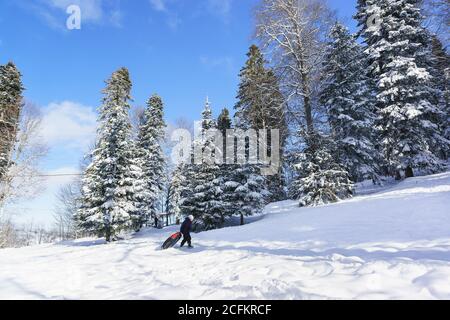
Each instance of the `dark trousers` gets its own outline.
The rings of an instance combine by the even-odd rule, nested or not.
[[[183,239],[182,241],[181,246],[182,248],[187,241],[189,247],[192,246],[191,243],[191,237],[189,233],[185,233],[187,234],[183,234]]]

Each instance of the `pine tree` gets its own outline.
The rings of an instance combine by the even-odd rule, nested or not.
[[[294,182],[291,188],[291,196],[300,201],[300,206],[316,206],[335,202],[352,196],[353,192],[353,184],[349,178],[348,172],[339,165],[335,160],[332,154],[336,148],[333,144],[332,139],[323,135],[317,134],[313,135],[309,135],[309,141],[306,141],[307,148],[300,154],[295,167],[298,173],[298,177]]]
[[[217,146],[216,151],[217,151],[216,156],[221,158],[219,162],[221,164],[219,165],[220,175],[222,177],[226,180],[232,170],[232,164],[229,163],[231,159],[227,159],[227,142],[234,143],[234,136],[227,136],[232,128],[232,122],[228,108],[224,108],[221,112],[217,120],[217,129],[222,135],[222,145]],[[234,154],[230,154],[230,158],[234,159]]]
[[[0,67],[0,184],[8,170],[10,163],[10,158],[15,142],[18,130],[20,113],[22,108],[22,93],[24,89],[22,84],[20,72],[14,64],[11,62],[6,65]]]
[[[232,128],[232,122],[228,108],[224,108],[221,112],[217,120],[217,128],[222,135],[222,145],[217,147],[217,156],[222,158],[219,166],[218,177],[221,184],[221,192],[222,190],[221,199],[223,208],[223,218],[232,216],[234,214],[233,209],[233,205],[230,200],[229,194],[230,190],[226,188],[226,184],[232,179],[233,172],[236,168],[236,165],[234,164],[234,153],[229,155],[227,153],[227,143],[234,143],[234,136],[227,137],[229,133]],[[231,159],[233,160],[233,163],[229,163]],[[232,158],[227,160],[228,156]]]
[[[400,179],[403,173],[406,177],[414,176],[414,170],[420,170],[426,173],[436,172],[442,169],[442,163],[434,153],[433,147],[441,138],[438,125],[434,119],[439,118],[440,110],[436,104],[437,98],[436,93],[432,87],[432,78],[429,71],[429,60],[431,55],[428,47],[429,35],[421,25],[422,21],[419,5],[420,0],[396,0],[364,1],[360,0],[358,4],[358,11],[357,17],[362,28],[361,32],[368,47],[366,51],[371,64],[370,71],[377,81],[377,112],[381,119],[377,123],[380,130],[381,149],[389,167],[389,172]],[[368,24],[368,19],[376,11],[380,23]]]
[[[354,17],[358,22],[359,31],[358,36],[363,38],[367,46],[371,46],[375,43],[381,39],[381,31],[379,22],[381,21],[383,13],[385,0],[357,0],[357,7],[356,5],[357,12]]]
[[[376,136],[377,132],[373,127],[376,119],[375,108],[375,101],[373,84],[366,74],[367,65],[364,53],[354,36],[349,33],[348,29],[338,22],[332,29],[330,35],[331,39],[327,47],[323,73],[326,77],[321,94],[321,102],[326,108],[328,115],[328,119],[337,150],[336,157],[339,164],[347,171],[354,182],[370,179],[375,183],[379,182],[380,163],[381,157],[375,147]]]
[[[237,153],[228,156],[233,160],[238,160],[239,157],[246,157],[241,161],[230,163],[230,159],[226,160],[227,156],[225,142],[234,143],[234,135],[227,136],[227,130],[232,129],[232,122],[229,116],[228,110],[224,109],[218,119],[218,129],[222,132],[224,139],[224,156],[223,163],[225,164],[220,167],[220,178],[222,193],[222,204],[226,217],[230,217],[234,215],[240,216],[242,226],[245,222],[244,217],[259,213],[263,209],[270,194],[266,189],[266,183],[265,179],[260,173],[260,166],[252,163],[248,163],[247,158],[248,154],[247,145],[238,145],[233,148]],[[239,147],[245,150],[238,150]]]
[[[431,41],[432,63],[431,67],[433,79],[434,87],[439,93],[439,104],[441,112],[440,117],[436,120],[439,124],[441,135],[448,141],[440,141],[437,138],[438,145],[434,146],[434,149],[438,150],[438,154],[442,159],[447,160],[450,155],[450,131],[449,122],[450,124],[450,56],[444,48],[440,40],[435,36],[433,36]]]
[[[218,118],[217,123],[217,129],[221,131],[225,137],[226,131],[227,129],[231,129],[232,122],[230,116],[229,110],[226,108],[224,108],[221,112]]]
[[[242,226],[244,223],[244,217],[253,215],[261,212],[266,203],[266,199],[270,194],[265,187],[264,177],[259,174],[259,171],[257,166],[250,164],[237,164],[229,166],[232,168],[226,178],[228,179],[222,181],[223,196],[222,197],[224,205],[228,216],[236,215],[240,216]]]
[[[283,172],[283,163],[284,149],[288,132],[286,116],[286,109],[283,96],[280,90],[278,80],[272,70],[266,68],[264,58],[260,50],[256,45],[252,45],[247,55],[248,59],[245,66],[240,73],[240,83],[237,97],[238,101],[235,107],[236,112],[235,116],[238,127],[244,129],[266,130],[275,129],[280,130],[280,162],[279,173],[273,176],[267,177],[268,188],[271,194],[270,201],[280,201],[286,198],[284,177]],[[268,152],[270,152],[270,146]]]
[[[181,163],[176,167],[173,173],[169,188],[168,199],[167,204],[168,202],[167,209],[168,213],[174,215],[177,222],[181,221],[181,214],[182,212],[180,207],[182,188],[185,183],[186,179],[184,175],[185,169],[185,164]]]
[[[221,226],[225,220],[223,204],[221,200],[222,194],[221,183],[219,174],[220,170],[215,158],[216,154],[215,149],[214,137],[209,136],[209,130],[216,128],[216,124],[212,117],[212,112],[208,99],[202,114],[201,136],[194,142],[195,147],[203,154],[200,163],[187,164],[185,167],[185,183],[182,188],[181,197],[181,210],[186,215],[193,215],[196,219],[198,224],[207,230],[214,229]]]
[[[164,138],[166,125],[164,121],[164,107],[161,97],[154,95],[147,101],[147,107],[143,116],[143,123],[140,127],[137,146],[138,152],[137,158],[143,174],[142,179],[144,186],[144,191],[141,195],[139,201],[140,210],[139,214],[136,218],[138,225],[142,226],[156,217],[159,197],[164,188],[165,178],[165,169],[166,163],[164,154],[161,145]]]
[[[99,110],[99,127],[95,150],[91,154],[92,162],[87,168],[82,183],[81,207],[76,217],[78,225],[83,231],[105,237],[107,241],[114,240],[120,231],[129,230],[134,227],[133,216],[137,215],[139,209],[136,203],[136,196],[142,192],[141,176],[142,172],[134,155],[135,147],[132,138],[132,129],[128,113],[130,107],[129,103],[132,84],[130,80],[129,73],[126,68],[122,68],[112,74],[111,78],[106,81],[106,87],[103,92],[104,94],[103,103]]]

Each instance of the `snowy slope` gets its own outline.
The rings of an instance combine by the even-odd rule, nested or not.
[[[450,172],[432,176],[410,179],[392,188],[333,205],[315,208],[298,208],[296,203],[290,201],[268,205],[265,218],[245,226],[223,229],[194,235],[195,249],[159,251],[158,247],[174,228],[158,231],[152,230],[126,241],[106,245],[100,240],[95,241],[83,240],[77,242],[0,251],[0,299],[24,298],[29,299],[259,299],[267,298],[278,299],[342,298],[355,299],[450,299]]]

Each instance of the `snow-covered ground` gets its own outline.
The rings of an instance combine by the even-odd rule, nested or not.
[[[288,201],[269,205],[264,218],[246,226],[229,228],[194,235],[195,249],[171,249],[164,252],[157,249],[175,228],[148,231],[129,240],[106,245],[100,240],[84,240],[68,243],[0,251],[0,299],[266,299],[303,299],[318,298],[341,299],[450,299],[450,172],[432,176],[410,179],[388,189],[332,205],[315,208],[298,208],[296,203]]]

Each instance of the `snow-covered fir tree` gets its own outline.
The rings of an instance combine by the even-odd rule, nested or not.
[[[236,112],[235,117],[238,128],[246,129],[265,130],[276,129],[280,131],[280,164],[278,174],[266,177],[266,182],[271,195],[269,201],[278,201],[286,199],[285,184],[283,169],[283,163],[284,149],[288,132],[286,115],[287,117],[286,105],[279,86],[278,80],[273,71],[265,67],[265,61],[263,55],[260,50],[256,45],[252,45],[247,54],[248,58],[245,65],[240,72],[240,83],[237,97],[238,101],[235,107]],[[270,153],[270,142],[266,146],[260,146],[269,148],[268,152]],[[270,133],[266,136],[270,137]]]
[[[336,157],[339,164],[348,171],[352,181],[357,182],[370,179],[376,184],[379,180],[380,166],[382,157],[378,153],[375,144],[377,132],[374,127],[376,118],[375,109],[375,100],[373,84],[366,74],[367,66],[365,55],[361,47],[356,41],[355,37],[349,33],[348,29],[338,22],[332,29],[330,35],[330,41],[327,47],[323,73],[325,77],[321,94],[321,102],[326,108],[333,138],[336,143]]]
[[[201,142],[205,145],[209,144],[211,140],[207,139],[207,131],[213,129],[217,128],[217,125],[214,120],[210,102],[208,96],[206,99],[204,108],[202,112],[201,131]]]
[[[358,12],[356,16],[361,26],[361,34],[364,38],[368,47],[366,51],[371,64],[369,73],[376,79],[377,99],[377,112],[380,119],[377,123],[380,130],[381,149],[388,166],[388,172],[398,178],[414,176],[416,170],[429,173],[438,171],[442,169],[442,163],[436,155],[437,151],[432,148],[443,140],[435,119],[439,118],[440,110],[436,102],[438,99],[432,85],[432,77],[429,71],[429,60],[431,56],[428,43],[429,35],[421,25],[422,21],[419,5],[420,0],[359,0],[358,5]],[[377,19],[369,21],[375,15]]]
[[[226,131],[227,129],[231,129],[232,123],[232,121],[230,117],[230,113],[228,109],[226,108],[224,108],[221,112],[218,118],[217,123],[217,129],[221,131],[225,138]]]
[[[217,154],[215,155],[221,157],[218,176],[220,177],[220,181],[221,185],[224,216],[233,216],[232,208],[233,206],[227,199],[225,184],[232,179],[233,170],[235,169],[234,158],[235,160],[234,147],[232,152],[229,154],[230,150],[227,150],[227,142],[234,145],[234,135],[227,136],[231,133],[232,126],[232,122],[228,108],[224,108],[221,112],[217,120],[217,128],[222,135],[222,143],[221,148],[217,148]]]
[[[99,109],[99,125],[95,149],[90,156],[93,162],[87,167],[82,183],[81,207],[76,216],[77,224],[83,231],[105,237],[107,241],[114,240],[121,231],[128,230],[136,227],[134,218],[138,213],[139,207],[136,200],[138,195],[143,192],[143,186],[141,180],[142,173],[135,155],[136,148],[132,139],[132,129],[129,118],[131,83],[127,68],[121,68],[112,74],[111,78],[107,81],[102,105]]]
[[[144,191],[139,196],[139,214],[136,218],[137,225],[143,225],[155,218],[158,212],[159,198],[165,186],[165,174],[166,160],[161,146],[164,138],[166,125],[164,119],[164,107],[162,99],[158,95],[154,95],[147,101],[147,107],[143,115],[142,124],[139,131],[137,146],[137,156],[142,172],[142,181],[144,185]]]
[[[241,222],[243,226],[245,217],[261,212],[267,202],[266,200],[271,194],[266,190],[264,177],[260,174],[258,166],[250,164],[236,164],[229,166],[231,169],[226,177],[226,180],[222,180],[222,188],[223,192],[222,199],[228,216],[236,215],[240,216]]]
[[[352,196],[353,192],[353,184],[350,179],[347,171],[340,166],[335,160],[332,153],[337,149],[332,140],[324,135],[316,134],[310,136],[306,142],[307,147],[303,152],[298,154],[297,164],[294,166],[298,173],[297,179],[293,183],[291,187],[291,196],[300,201],[300,206],[316,206],[335,202]]]
[[[279,88],[278,80],[271,69],[265,67],[266,62],[262,53],[256,45],[252,45],[247,54],[248,59],[239,74],[240,82],[237,97],[238,100],[235,106],[236,113],[235,118],[239,120],[238,127],[258,129],[271,128],[285,129],[286,123],[286,113],[284,99]]]
[[[183,163],[178,164],[173,173],[170,183],[168,192],[167,207],[167,212],[175,216],[176,221],[181,221],[181,216],[182,212],[180,207],[182,187],[185,183],[185,178],[184,174],[185,170],[185,165],[187,165]]]
[[[450,141],[450,66],[450,56],[437,36],[433,36],[431,41],[432,63],[431,67],[433,79],[434,87],[439,93],[439,104],[441,112],[440,118],[438,119],[440,130],[445,139]],[[447,160],[450,156],[450,143],[444,142],[434,147],[441,152],[438,153],[442,159]]]
[[[228,200],[229,198],[227,194],[230,190],[228,190],[225,186],[232,178],[233,170],[235,170],[235,166],[234,161],[235,157],[234,152],[234,147],[232,154],[228,154],[229,150],[227,150],[227,138],[229,143],[234,143],[234,135],[230,135],[230,137],[227,136],[231,132],[232,126],[232,122],[228,108],[224,108],[218,117],[217,122],[217,128],[222,135],[222,145],[217,148],[217,152],[216,156],[221,157],[221,161],[219,167],[218,176],[221,184],[221,188],[222,192],[221,199],[223,203],[223,216],[225,217],[232,216],[233,204]],[[231,159],[227,159],[228,156]]]
[[[230,134],[232,127],[232,122],[228,108],[224,108],[221,112],[217,120],[217,129],[221,135],[222,143],[221,145],[217,146],[216,151],[216,156],[221,158],[219,162],[220,164],[220,171],[222,176],[226,175],[231,170],[230,162],[234,160],[234,149],[231,154],[227,155],[227,140],[230,144],[234,144],[234,134],[229,137],[226,135]],[[228,155],[230,159],[227,159]]]
[[[220,177],[219,175],[220,169],[215,159],[216,154],[214,137],[208,135],[208,130],[216,128],[216,124],[213,118],[209,100],[207,99],[202,115],[201,130],[200,136],[194,142],[194,148],[198,154],[193,156],[194,163],[190,164],[186,164],[184,173],[185,177],[185,182],[183,185],[181,195],[181,209],[184,215],[193,215],[196,219],[198,224],[207,230],[216,228],[221,226],[225,219],[225,213],[221,200],[222,193]]]
[[[232,122],[227,109],[224,109],[218,119],[218,129],[222,132],[224,140],[224,155],[223,163],[220,167],[218,182],[220,180],[222,193],[221,199],[225,217],[236,215],[241,217],[241,224],[244,224],[244,218],[261,211],[270,195],[266,189],[266,182],[264,178],[260,173],[260,166],[253,164],[246,163],[246,159],[242,159],[242,164],[235,163],[237,157],[246,157],[245,150],[235,156],[235,153],[228,155],[225,145],[228,139],[228,144],[234,144],[234,135],[227,136],[227,130],[232,129]],[[246,145],[238,145],[245,149]],[[230,159],[227,162],[227,155]],[[239,147],[235,146],[236,150]]]
[[[357,12],[354,17],[357,20],[359,29],[358,36],[362,37],[367,45],[370,46],[381,39],[380,27],[379,23],[381,21],[384,3],[385,0],[357,0],[357,4],[356,8]]]
[[[21,75],[14,63],[11,62],[3,66],[0,66],[0,185],[4,176],[7,172],[10,164],[10,158],[15,142],[19,124],[19,119],[22,106],[22,93],[24,89],[22,84]]]

